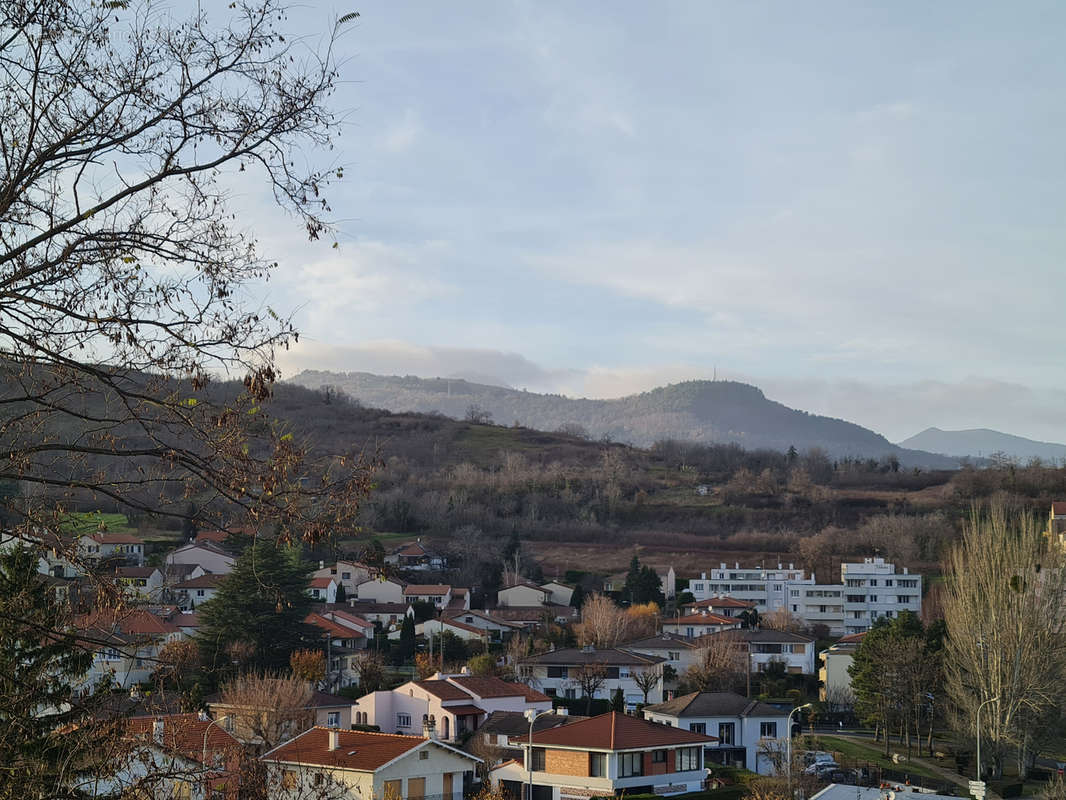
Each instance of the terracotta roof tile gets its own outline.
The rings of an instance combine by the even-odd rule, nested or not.
[[[144,544],[144,540],[134,535],[126,533],[94,533],[88,535],[91,539],[102,544]]]
[[[733,617],[728,617],[711,613],[699,613],[685,616],[672,618],[667,618],[663,620],[663,624],[682,624],[691,625],[695,624],[714,625],[724,625],[739,626],[741,621],[737,618]]]
[[[349,731],[315,727],[264,755],[261,760],[272,762],[285,762],[338,767],[351,770],[372,772],[385,764],[425,743],[426,739],[422,737],[359,731]],[[329,736],[331,732],[337,733],[339,747],[335,750],[329,751]]]
[[[458,700],[471,701],[471,695],[458,686],[451,683],[447,680],[424,680],[412,682],[418,687],[442,700]]]
[[[675,745],[700,744],[718,741],[715,737],[695,733],[670,726],[662,725],[616,712],[610,712],[603,715],[533,734],[532,740],[534,744],[581,748],[615,750],[638,749]],[[515,737],[511,743],[522,744],[527,741],[526,737]]]
[[[494,676],[456,676],[448,679],[477,697],[486,698],[493,698],[525,696],[528,689],[525,684],[509,682]]]
[[[339,639],[350,639],[365,638],[365,634],[353,628],[339,624],[317,613],[311,613],[303,621],[329,634],[331,637]]]
[[[423,595],[427,596],[434,595],[444,595],[449,593],[451,589],[450,585],[435,584],[431,585],[407,584],[404,590],[404,595]]]
[[[240,748],[240,743],[228,732],[219,725],[212,725],[212,720],[201,721],[196,714],[172,714],[159,716],[147,716],[131,718],[128,722],[128,729],[134,738],[153,740],[155,722],[160,719],[163,723],[163,736],[162,745],[170,750],[179,752],[199,762],[201,762],[206,732],[207,751],[210,763],[212,754]]]

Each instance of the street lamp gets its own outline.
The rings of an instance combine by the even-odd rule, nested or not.
[[[528,787],[526,800],[532,800],[532,774],[533,758],[532,739],[534,723],[540,716],[551,713],[555,708],[537,713],[535,709],[527,709],[524,713],[525,717],[529,722],[528,746],[527,757],[527,781]]]
[[[212,727],[219,724],[223,721],[228,719],[230,715],[224,715],[215,720],[211,720],[205,729],[203,736],[202,761],[205,767],[205,775],[204,782],[206,795],[207,783],[207,741],[209,732]],[[198,714],[198,719],[202,722],[207,721],[210,719],[206,713],[202,711]]]
[[[792,738],[791,721],[793,714],[803,709],[812,707],[812,703],[806,703],[793,709],[788,714],[786,726],[786,763],[788,794],[787,800],[793,800],[792,789],[792,773],[791,744]]]
[[[982,732],[980,722],[982,708],[988,704],[1000,700],[998,695],[979,704],[976,717],[977,737],[977,752],[976,756],[977,766],[977,780],[982,781],[981,756],[981,746]]]

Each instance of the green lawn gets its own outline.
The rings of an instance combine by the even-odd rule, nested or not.
[[[133,532],[127,517],[123,514],[95,512],[68,513],[60,524],[61,531],[68,533],[86,534],[95,532],[102,529],[110,533],[125,532]]]
[[[866,762],[888,769],[934,779],[939,781],[944,779],[916,759],[897,764],[883,755],[883,745],[869,744],[853,739],[831,736],[816,735],[802,737],[803,744],[797,743],[795,747],[806,749],[818,749],[838,753],[845,760]],[[899,751],[899,745],[893,745],[890,749],[895,752]]]

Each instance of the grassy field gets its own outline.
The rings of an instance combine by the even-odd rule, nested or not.
[[[936,780],[943,780],[942,776],[930,769],[919,760],[915,759],[897,764],[883,755],[883,747],[871,742],[870,744],[851,738],[816,735],[802,737],[802,744],[796,744],[804,749],[825,750],[837,754],[846,761],[869,763],[886,769],[903,772]],[[894,745],[889,749],[898,752],[898,745]]]
[[[69,533],[84,534],[96,532],[102,530],[112,533],[132,533],[134,529],[129,526],[128,518],[124,514],[95,512],[69,513],[60,525],[62,531]]]

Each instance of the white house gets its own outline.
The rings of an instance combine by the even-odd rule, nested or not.
[[[848,670],[852,663],[854,655],[866,633],[848,634],[819,654],[819,676],[820,682],[819,699],[827,703],[831,712],[836,712],[850,710],[854,704],[854,694],[851,687],[851,677]]]
[[[722,631],[701,637],[698,643],[705,643],[715,639],[724,638],[738,648],[748,652],[751,672],[763,672],[774,662],[783,662],[786,672],[793,674],[815,674],[815,638],[790,632],[767,629],[740,629]]]
[[[783,752],[788,734],[787,725],[787,713],[767,704],[729,692],[703,692],[685,695],[666,702],[645,707],[643,712],[646,719],[690,731],[715,736],[717,741],[707,744],[706,756],[708,761],[719,764],[740,766],[760,774],[772,774],[776,764],[770,754]]]
[[[664,658],[664,667],[669,666],[678,678],[691,667],[698,663],[700,655],[700,646],[695,640],[669,633],[664,633],[660,635],[626,643],[624,647],[627,651]],[[676,682],[676,677],[674,681],[666,681],[666,688],[672,688]]]
[[[529,581],[519,579],[500,589],[497,593],[497,605],[501,607],[530,607],[542,605],[549,603],[552,597],[552,591]],[[569,601],[563,605],[569,605]]]
[[[524,627],[521,623],[506,620],[485,611],[470,609],[463,610],[448,610],[445,617],[468,626],[481,629],[487,632],[490,641],[498,642],[517,631],[521,631]]]
[[[210,541],[188,543],[168,554],[165,560],[165,564],[192,564],[201,566],[205,572],[220,574],[227,574],[233,569],[236,559],[229,553]]]
[[[175,600],[183,610],[193,610],[216,595],[225,576],[212,573],[203,573],[197,576],[176,584],[174,588]]]
[[[663,700],[663,670],[664,658],[618,648],[598,649],[586,647],[559,649],[531,656],[518,662],[519,673],[524,681],[542,691],[550,697],[558,696],[573,699],[582,698],[581,674],[590,670],[603,670],[604,680],[593,694],[593,698],[610,699],[617,688],[622,690],[627,708],[634,708],[645,700],[644,692],[634,678],[642,673],[657,675],[658,679],[648,693],[648,702],[657,703]]]
[[[457,601],[454,606],[461,609],[469,608],[469,592],[463,591],[458,593],[451,585],[437,584],[408,584],[404,587],[403,596],[404,602],[411,603],[420,602],[432,604],[437,610],[453,606],[453,601]]]
[[[373,692],[358,699],[353,707],[356,724],[377,725],[382,731],[402,733],[422,732],[424,722],[431,726],[442,741],[453,741],[474,730],[494,711],[551,710],[551,699],[521,683],[511,683],[496,677],[479,677],[461,674],[437,674],[430,679],[409,682],[389,691]]]
[[[166,643],[184,638],[181,629],[171,622],[144,609],[127,609],[120,611],[109,609],[75,617],[75,626],[94,652],[93,662],[83,681],[90,688],[107,679],[116,688],[127,689],[136,684],[148,681],[158,665],[159,652]]]
[[[144,562],[144,541],[135,535],[124,533],[114,533],[99,532],[83,535],[78,543],[78,549],[83,558],[90,561],[98,561],[113,557],[120,558],[128,565],[143,566]]]
[[[441,570],[446,568],[447,564],[445,559],[437,553],[432,552],[422,544],[420,539],[400,546],[391,553],[385,556],[385,563],[398,566],[405,569],[420,570]]]
[[[310,596],[316,601],[331,604],[335,603],[339,584],[336,579],[329,577],[318,577],[311,579],[307,591]]]
[[[416,635],[438,637],[442,631],[450,633],[465,641],[475,641],[488,643],[489,637],[488,631],[482,628],[460,622],[455,618],[446,617],[439,619],[430,619],[416,625],[415,631]]]
[[[386,630],[393,626],[401,624],[404,616],[414,616],[414,609],[408,604],[398,603],[351,600],[348,605],[348,611],[372,623],[378,623]]]
[[[361,603],[369,602],[384,603],[405,603],[404,593],[405,583],[392,578],[381,577],[364,580],[356,585],[356,599]]]
[[[312,578],[333,578],[344,587],[346,595],[355,598],[358,584],[371,578],[374,572],[370,567],[359,562],[341,560],[329,566],[320,560],[319,569],[312,573]]]
[[[532,800],[559,800],[630,794],[672,795],[701,790],[706,775],[703,755],[705,746],[714,742],[712,737],[614,712],[513,738],[509,743],[524,750],[523,761],[506,761],[490,771],[490,781],[516,797],[522,797],[522,783],[532,783]]]
[[[557,605],[567,606],[571,603],[574,590],[574,587],[559,581],[552,580],[546,583],[540,587],[549,592],[549,597],[548,602]]]
[[[720,631],[737,629],[742,625],[737,617],[728,617],[709,612],[705,609],[697,613],[684,616],[672,617],[664,617],[662,624],[663,633],[679,635],[691,638],[695,638]]]
[[[114,581],[123,589],[126,594],[136,598],[148,600],[159,600],[163,587],[163,576],[159,569],[154,567],[145,567],[127,566],[116,568],[114,575]]]
[[[299,799],[323,795],[357,798],[380,798],[384,800],[418,800],[429,797],[445,800],[462,800],[464,787],[479,763],[479,759],[440,741],[424,737],[315,727],[264,754],[261,759],[270,767],[271,797]]]

